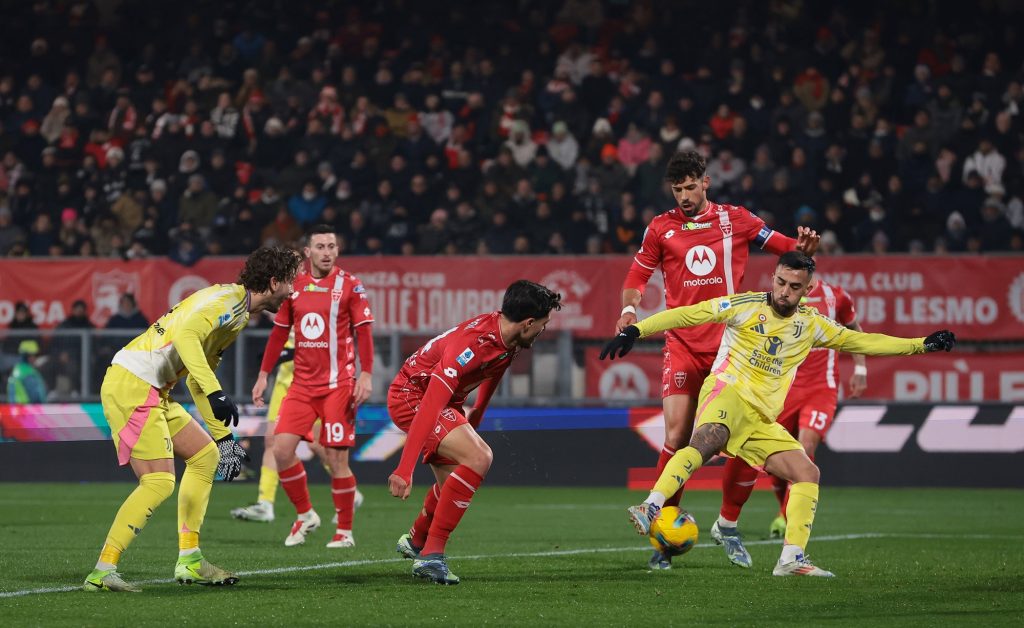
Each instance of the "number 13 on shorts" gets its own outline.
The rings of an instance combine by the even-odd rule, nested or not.
[[[824,430],[828,424],[829,415],[825,412],[813,410],[810,413],[810,418],[808,426],[812,429],[819,430]]]

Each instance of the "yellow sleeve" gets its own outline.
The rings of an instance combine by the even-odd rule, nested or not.
[[[204,396],[223,389],[208,361],[202,343],[210,334],[213,330],[216,317],[212,318],[206,312],[212,308],[207,306],[191,314],[182,324],[181,328],[172,341],[175,349],[189,373],[198,385]]]
[[[706,300],[693,305],[670,309],[651,316],[637,323],[641,338],[666,330],[681,327],[690,327],[710,322],[722,322],[728,319],[732,313],[728,297]]]
[[[891,355],[911,355],[925,352],[924,345],[924,338],[905,338],[889,336],[884,334],[859,332],[843,326],[823,316],[814,316],[815,331],[814,344],[836,350],[851,353],[880,356]]]
[[[191,374],[186,379],[186,383],[195,404],[210,434],[216,442],[226,437],[231,436],[232,432],[220,421],[215,418],[207,396],[203,392]]]

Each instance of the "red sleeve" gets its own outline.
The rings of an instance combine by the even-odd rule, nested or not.
[[[856,314],[855,305],[850,295],[840,288],[835,287],[836,295],[836,320],[844,326],[848,326],[856,321]]]
[[[474,420],[471,424],[474,429],[478,429],[480,423],[491,398],[496,390],[501,377],[493,377],[482,382],[478,388],[476,401],[473,407],[477,412],[475,413]]]
[[[275,323],[274,328],[269,337],[265,348],[261,364],[260,371],[264,373],[270,373],[278,361],[283,348],[288,338],[290,328]]]
[[[372,323],[369,322],[355,330],[357,348],[361,373],[372,373],[374,356],[374,347],[372,333]]]
[[[410,484],[415,463],[432,428],[436,418],[451,398],[452,392],[443,381],[436,376],[431,376],[429,384],[411,424],[399,463],[394,473]]]
[[[623,289],[635,289],[643,292],[652,274],[661,262],[662,254],[659,235],[653,226],[649,225],[645,231],[641,246],[624,281]]]
[[[374,322],[365,288],[358,278],[352,277],[352,288],[349,300],[349,314],[352,326],[357,327],[361,325]]]

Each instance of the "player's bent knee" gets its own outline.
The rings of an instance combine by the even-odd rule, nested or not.
[[[808,464],[801,466],[794,475],[791,481],[795,483],[800,482],[805,482],[819,484],[820,482],[820,470],[814,463],[808,461]]]
[[[485,475],[489,469],[493,461],[493,454],[491,448],[485,443],[481,442],[480,446],[476,448],[472,455],[471,459],[467,461],[467,465],[481,475]]]
[[[172,473],[162,472],[152,472],[142,475],[139,479],[139,484],[157,494],[161,500],[165,500],[173,494],[175,486],[175,477]]]

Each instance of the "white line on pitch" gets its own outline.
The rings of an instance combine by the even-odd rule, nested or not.
[[[588,554],[617,553],[632,551],[651,551],[647,546],[630,546],[626,547],[573,549],[501,554],[485,554],[449,557],[452,561],[518,558],[553,557]],[[900,538],[959,539],[1022,539],[1021,535],[942,534],[859,533],[843,535],[830,535],[811,537],[813,542],[832,542],[865,539]],[[390,558],[386,559],[367,559],[335,562],[301,566],[294,566],[236,572],[240,576],[253,576],[292,573],[349,567],[405,562],[405,558]],[[67,592],[81,590],[81,586],[65,586],[3,592],[0,592],[0,598],[6,598],[38,594]],[[756,540],[745,542],[747,546],[780,545],[780,540]],[[176,582],[172,579],[153,579],[134,582],[139,585],[166,584]],[[698,544],[695,548],[710,548],[716,545],[709,543]]]

